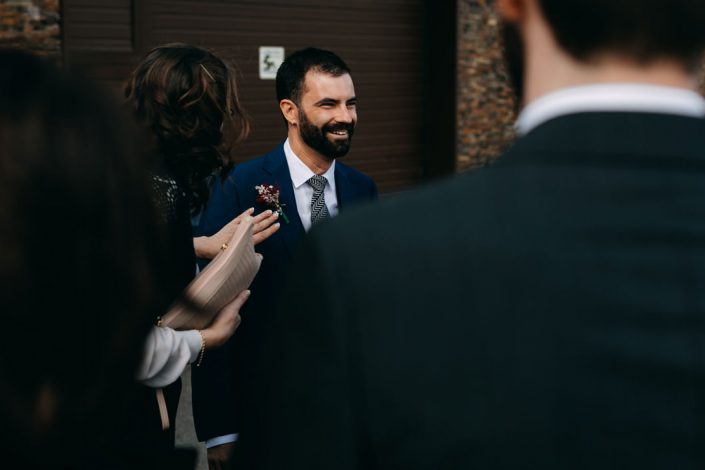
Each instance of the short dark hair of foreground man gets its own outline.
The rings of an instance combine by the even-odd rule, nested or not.
[[[518,121],[519,140],[495,165],[351,214],[313,231],[296,263],[286,299],[273,323],[278,329],[266,342],[273,385],[260,394],[269,418],[242,443],[250,468],[304,469],[618,469],[705,469],[705,129],[705,101],[691,89],[693,64],[705,46],[705,3],[698,1],[498,0],[497,5],[506,26],[517,33],[523,44],[525,106]],[[304,294],[309,286],[316,286],[316,298]]]

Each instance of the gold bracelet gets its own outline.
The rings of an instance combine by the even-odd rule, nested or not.
[[[204,336],[201,330],[197,330],[197,331],[201,337],[201,347],[200,351],[196,365],[196,367],[200,367],[201,363],[202,363],[206,347],[206,341]]]

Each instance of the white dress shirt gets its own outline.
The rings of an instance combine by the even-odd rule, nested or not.
[[[307,233],[311,227],[311,203],[314,189],[306,182],[316,174],[308,168],[293,151],[287,138],[284,144],[284,150],[293,186],[294,193],[296,201],[297,211],[302,223],[304,229]],[[330,216],[333,217],[338,214],[338,202],[336,193],[335,174],[335,159],[329,169],[322,175],[329,181],[324,190],[324,198]],[[287,210],[285,206],[284,210],[285,214]]]
[[[565,88],[539,97],[526,106],[517,119],[516,128],[520,135],[526,134],[541,124],[559,116],[581,112],[632,112],[670,114],[697,117],[705,117],[705,99],[694,91],[675,87],[630,83],[606,83]]]

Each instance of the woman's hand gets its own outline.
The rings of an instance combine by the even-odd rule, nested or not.
[[[279,215],[278,212],[272,212],[270,209],[257,215],[253,220],[253,241],[255,246],[268,238],[280,228],[280,223],[275,223],[278,219]]]
[[[254,208],[249,208],[230,222],[215,234],[209,237],[197,237],[193,239],[196,256],[200,258],[211,259],[217,255],[223,245],[229,242],[238,226],[241,222],[252,215]],[[253,243],[257,244],[265,240],[279,229],[280,223],[275,223],[278,218],[278,213],[268,210],[259,214],[253,218]]]
[[[214,318],[211,324],[206,328],[200,331],[208,349],[221,346],[232,336],[241,322],[239,311],[250,295],[250,291],[246,290],[241,293],[231,302],[224,307]]]

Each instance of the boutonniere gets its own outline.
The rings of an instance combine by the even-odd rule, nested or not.
[[[255,187],[258,193],[258,196],[256,200],[257,203],[263,205],[279,214],[283,221],[288,224],[289,220],[283,210],[285,204],[281,204],[279,200],[280,196],[280,189],[277,185],[273,185],[264,183]]]

